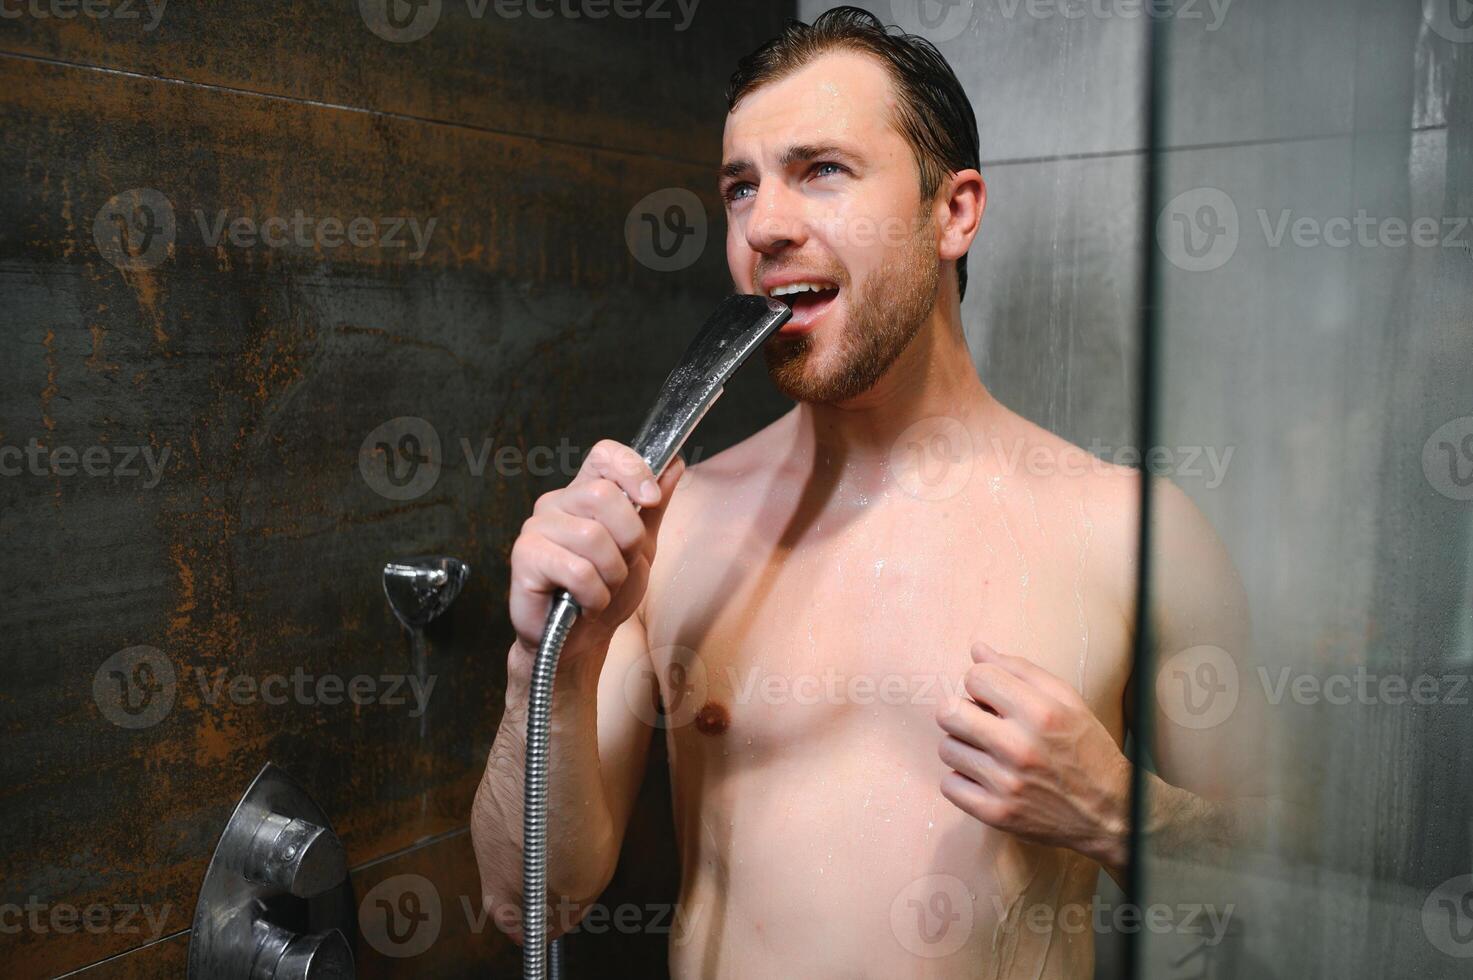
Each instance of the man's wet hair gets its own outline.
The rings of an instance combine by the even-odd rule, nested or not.
[[[835,50],[851,50],[876,56],[888,71],[897,89],[896,128],[909,142],[919,168],[921,199],[928,202],[937,191],[944,176],[969,168],[979,168],[979,138],[974,111],[957,77],[943,55],[928,40],[885,25],[869,12],[852,6],[841,6],[823,13],[810,24],[791,18],[778,35],[740,60],[729,81],[727,91],[728,112],[750,91],[795,72],[822,54]],[[956,263],[960,297],[965,295],[967,278],[965,253]]]

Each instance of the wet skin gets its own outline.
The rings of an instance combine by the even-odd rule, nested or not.
[[[757,292],[797,276],[835,286],[770,345],[803,337],[809,352],[783,383],[802,387],[841,376],[854,332],[886,325],[885,313],[924,300],[914,335],[870,386],[832,401],[807,400],[750,438],[643,493],[641,479],[607,454],[563,491],[543,496],[513,550],[508,704],[471,823],[489,911],[515,907],[525,678],[551,592],[568,586],[586,610],[563,652],[553,719],[550,882],[554,893],[590,902],[608,883],[654,735],[669,746],[682,890],[669,948],[672,977],[1076,977],[1090,973],[1094,941],[1089,929],[1049,927],[1052,917],[1087,910],[1100,870],[1123,875],[1130,769],[1120,749],[1130,723],[1140,484],[1136,471],[1103,464],[1000,404],[979,380],[963,335],[954,263],[976,236],[987,193],[975,169],[948,176],[932,201],[921,201],[914,157],[887,114],[893,95],[885,70],[864,55],[834,52],[749,94],[728,117],[724,139],[727,260],[738,292]],[[1210,642],[1238,654],[1247,640],[1241,589],[1219,540],[1181,492],[1161,481],[1155,522],[1156,637],[1167,651]],[[1231,736],[1251,763],[1252,719],[1240,711],[1233,726],[1200,733],[1156,724],[1154,793],[1167,815],[1148,819],[1183,837],[1204,803],[1252,782],[1217,750]]]
[[[1087,905],[1100,867],[1074,850],[1030,843],[979,822],[943,797],[937,713],[961,687],[977,640],[1020,655],[1084,690],[1085,701],[1118,743],[1125,731],[1122,705],[1129,664],[1135,481],[1126,472],[1047,479],[1016,472],[984,453],[961,464],[932,460],[934,478],[945,464],[971,469],[956,495],[934,501],[911,495],[885,459],[850,458],[833,472],[817,467],[797,411],[736,448],[691,469],[666,514],[644,613],[651,671],[660,681],[672,767],[686,935],[671,937],[674,976],[977,977],[981,963],[996,966],[999,976],[1079,976],[1092,960],[1090,936],[1029,929],[1021,917],[1031,906]],[[1064,450],[1063,443],[993,404],[993,413],[973,438]],[[731,716],[724,729],[702,724],[714,703]],[[945,913],[965,905],[973,911],[953,921]]]

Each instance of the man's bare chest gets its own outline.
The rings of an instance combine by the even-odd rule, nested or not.
[[[1128,667],[1127,637],[1115,605],[1093,583],[1086,552],[1067,540],[1045,540],[1031,527],[957,522],[918,526],[879,522],[790,546],[732,533],[705,532],[697,542],[687,539],[658,584],[659,602],[648,617],[649,641],[669,727],[775,750],[799,737],[827,738],[856,725],[901,731],[928,724],[947,696],[962,696],[973,644],[983,641],[1005,652],[1027,657],[1083,691],[1107,725],[1115,727]]]

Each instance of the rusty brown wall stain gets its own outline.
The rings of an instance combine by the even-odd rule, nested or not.
[[[0,902],[147,904],[168,910],[160,940],[130,932],[0,934],[0,952],[14,975],[45,975],[90,966],[87,976],[180,976],[196,891],[223,822],[252,776],[269,758],[307,785],[333,819],[355,867],[404,850],[384,865],[416,870],[467,896],[476,888],[467,842],[419,844],[463,829],[504,699],[506,557],[535,497],[566,478],[471,471],[460,446],[589,446],[601,436],[629,437],[670,359],[728,286],[714,186],[726,71],[791,11],[705,7],[686,33],[651,23],[468,22],[448,3],[445,24],[414,45],[389,45],[366,30],[351,5],[170,3],[155,33],[94,19],[5,20],[0,42],[0,278],[10,342],[0,365],[0,444],[169,452],[160,479],[47,475],[0,479],[0,541],[27,559],[25,573],[0,581],[0,630],[10,679],[0,697]],[[377,577],[384,560],[426,553],[457,554],[474,569],[464,595],[428,632],[435,686],[424,734],[402,706],[235,703],[213,684],[236,677],[406,674],[409,643],[386,607]],[[198,222],[296,213],[318,216],[437,219],[423,256],[386,246],[266,248],[205,241]],[[705,202],[712,231],[699,262],[676,274],[646,270],[624,246],[623,223],[636,200],[661,187],[688,187]],[[423,417],[438,430],[446,459],[434,489],[411,501],[381,496],[359,474],[359,447],[375,426],[402,415]],[[177,672],[172,709],[150,728],[113,725],[92,695],[99,668],[114,653],[141,644],[160,651]],[[171,202],[177,235],[154,268],[116,269],[93,241],[94,217],[115,193],[152,187]],[[666,894],[676,881],[664,776],[649,779],[612,895]],[[478,976],[515,962],[515,950],[494,930],[445,939],[421,965],[436,976]],[[778,407],[760,379],[736,382],[697,435],[709,447],[751,430]],[[664,958],[663,935],[597,939],[656,973]],[[370,957],[363,975],[430,975]]]

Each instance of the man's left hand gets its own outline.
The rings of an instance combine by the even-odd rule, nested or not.
[[[1002,654],[980,642],[971,649],[974,663],[965,676],[965,689],[972,699],[947,699],[936,716],[944,733],[937,754],[952,770],[941,779],[941,793],[962,811],[995,828],[1036,843],[1074,849],[1114,872],[1124,869],[1128,844],[1131,766],[1114,739],[1071,685],[1026,659]]]

